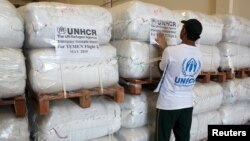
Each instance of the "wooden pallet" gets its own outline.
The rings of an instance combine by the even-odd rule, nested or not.
[[[238,78],[242,79],[246,77],[249,77],[250,75],[250,68],[243,68],[241,69],[240,69],[233,71],[230,69],[225,70],[221,71],[226,73],[227,80],[228,79]]]
[[[197,80],[198,81],[204,83],[209,83],[211,81],[215,81],[221,83],[225,82],[226,80],[226,73],[224,72],[202,72],[198,75]]]
[[[19,96],[15,96],[14,98],[10,98],[0,99],[0,106],[9,105],[13,105],[15,110],[16,117],[24,117],[26,114],[26,103],[25,96],[23,95]]]
[[[138,79],[132,79],[120,78],[120,84],[123,85],[129,94],[138,95],[140,95],[142,91],[142,85],[149,84],[158,84],[160,80],[161,79],[140,79],[142,80]]]
[[[124,88],[119,85],[116,85],[111,87],[102,89],[100,88],[96,88],[85,90],[81,90],[74,92],[67,92],[65,96],[64,92],[60,92],[55,94],[46,94],[42,93],[38,94],[33,93],[32,95],[34,96],[38,103],[38,113],[41,115],[47,115],[49,112],[49,101],[56,100],[72,98],[79,98],[79,105],[83,108],[87,108],[91,106],[91,96],[100,95],[107,95],[111,96],[112,94],[112,98],[117,102],[120,103],[124,101]]]

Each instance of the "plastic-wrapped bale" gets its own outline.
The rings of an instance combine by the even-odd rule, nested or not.
[[[39,123],[38,140],[47,141],[80,141],[98,138],[101,137],[112,134],[120,129],[121,126],[120,109],[119,105],[112,100],[104,97],[98,97],[93,99],[92,100],[91,107],[85,109],[80,107],[73,101],[69,100],[53,101],[51,104],[50,114],[47,116],[40,119]]]
[[[1,107],[0,110],[0,140],[3,141],[29,141],[29,134],[30,136],[28,125],[28,119],[26,118],[16,118],[16,117],[12,108],[10,107]]]
[[[195,115],[201,113],[202,113],[215,110],[219,108],[221,106],[223,97],[223,90],[221,86],[217,83],[213,82],[211,82],[206,84],[196,83],[196,84],[193,89],[193,94],[194,100],[193,108],[194,106],[193,113]]]
[[[160,78],[160,73],[158,69],[158,63],[157,63],[159,55],[157,48],[145,42],[141,42],[133,40],[120,40],[118,41],[112,41],[111,44],[116,47],[117,51],[118,60],[119,68],[119,73],[120,77],[127,78],[133,78],[137,79],[146,78]]]
[[[1,0],[0,3],[0,14],[1,12],[0,19],[0,47],[3,48],[3,47],[10,48],[21,48],[23,44],[24,38],[24,31],[23,20],[19,13],[17,11],[13,4],[6,0]]]
[[[46,49],[35,49],[31,50],[28,54],[29,62],[29,80],[31,85],[33,89],[36,93],[53,93],[61,91],[65,89],[65,90],[69,91],[81,89],[88,89],[102,86],[104,87],[108,87],[118,83],[118,65],[116,55],[116,49],[110,45],[106,45],[100,47],[101,54],[100,59],[81,59],[83,60],[76,59],[62,60],[57,58],[56,55],[55,50],[50,48]]]
[[[110,10],[113,17],[112,36],[113,39],[130,39],[142,41],[149,41],[150,39],[150,26],[151,20],[152,18],[161,20],[168,21],[168,24],[175,30],[171,33],[167,34],[166,38],[167,40],[168,45],[176,45],[181,42],[180,37],[180,32],[182,27],[182,23],[180,22],[183,18],[179,13],[175,13],[171,11],[166,8],[156,5],[147,3],[145,3],[138,1],[130,1],[132,2],[128,2],[112,7]]]
[[[191,129],[190,134],[191,134],[190,139],[190,141],[198,141],[206,137],[207,137],[208,133],[208,125],[218,125],[222,124],[221,121],[220,115],[218,111],[212,111],[208,112],[200,114],[193,116],[192,121]]]
[[[223,33],[223,37],[222,41],[227,42],[233,43],[245,46],[250,46],[250,39],[249,41],[250,35],[250,21],[241,17],[236,16],[232,15],[223,15],[225,16],[220,16],[221,19],[223,19],[224,25]]]
[[[201,45],[197,45],[199,46],[202,53],[203,62],[202,67],[202,71],[207,72],[217,72],[220,65],[220,54],[219,49],[215,46]]]
[[[198,20],[202,23],[203,28],[200,40],[199,39],[200,44],[209,45],[215,45],[221,41],[223,33],[223,21],[219,18],[215,16],[203,14],[203,13],[192,11],[179,11],[177,12],[181,12],[183,16],[184,16],[186,20],[188,19],[192,19],[194,18]]]
[[[243,68],[247,68],[250,67],[250,48],[245,46],[238,45],[230,43],[223,42],[223,43],[218,44],[218,48],[220,51],[221,60],[220,63],[220,68],[223,69],[230,69],[235,70]]]
[[[122,122],[121,120],[122,126],[122,127],[127,128],[134,128],[141,127],[148,124],[153,124],[154,120],[154,117],[156,113],[156,109],[155,108],[158,95],[149,90],[143,89],[143,90],[140,96],[131,95],[127,94],[125,95],[125,99],[123,103],[121,105],[120,103],[121,111],[121,116]]]
[[[19,95],[23,95],[24,93],[26,81],[26,73],[25,60],[21,50],[17,49],[0,49],[0,98],[8,98]]]
[[[100,44],[104,44],[108,43],[111,37],[111,31],[112,17],[109,11],[103,8],[97,6],[87,5],[73,5],[60,3],[45,2],[41,2],[37,3],[31,3],[18,9],[24,18],[25,22],[25,30],[26,38],[25,45],[28,47],[40,48],[43,47],[53,47],[55,40],[55,30],[58,25],[62,24],[72,25],[78,27],[83,27],[87,28],[91,27],[96,28],[99,41]]]
[[[107,136],[94,139],[88,140],[86,141],[119,141],[115,136],[111,135],[109,136]]]
[[[230,104],[231,104],[237,101],[249,101],[250,99],[250,78],[245,78],[243,79],[237,79],[231,80],[227,82],[221,84],[223,88],[223,105]]]
[[[247,122],[249,118],[249,106],[248,102],[239,102],[232,104],[224,105],[221,107],[220,107],[219,111],[221,116],[222,122],[224,125],[237,124],[243,124]]]
[[[115,135],[119,141],[153,141],[154,139],[154,129],[151,127],[144,126],[142,127],[131,129],[121,128],[117,133],[116,131]]]

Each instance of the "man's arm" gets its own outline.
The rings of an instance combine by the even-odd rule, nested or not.
[[[162,71],[164,71],[164,67],[165,68],[167,64],[167,60],[166,60],[167,58],[166,53],[163,53],[165,49],[167,46],[166,38],[165,37],[164,33],[160,32],[158,33],[157,34],[157,38],[155,40],[158,44],[159,52],[159,56],[163,56],[162,57],[161,61],[158,61],[159,70]]]

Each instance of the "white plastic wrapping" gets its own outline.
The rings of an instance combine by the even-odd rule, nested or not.
[[[209,112],[208,112],[200,114],[193,116],[192,121],[191,129],[190,134],[191,134],[190,139],[190,141],[198,141],[206,137],[207,137],[208,133],[208,125],[218,125],[222,124],[219,112],[217,111],[211,111]]]
[[[222,38],[223,26],[223,21],[219,18],[215,16],[203,14],[203,13],[192,11],[179,11],[177,12],[182,12],[182,14],[185,18],[186,19],[192,19],[194,18],[198,20],[202,23],[203,28],[200,40],[200,44],[209,45],[215,45],[220,42]]]
[[[238,45],[230,43],[223,42],[223,43],[218,44],[218,48],[220,51],[221,60],[220,65],[221,69],[231,69],[235,70],[243,68],[247,68],[250,67],[250,48],[245,46]]]
[[[169,36],[166,37],[168,45],[176,45],[181,42],[180,41],[180,32],[182,27],[182,23],[180,21],[182,20],[182,16],[179,14],[171,11],[166,8],[157,5],[146,3],[145,3],[138,1],[131,1],[112,7],[110,10],[113,17],[112,36],[113,39],[130,39],[142,41],[149,41],[150,33],[150,23],[152,18],[174,22],[175,22],[176,26],[176,30],[174,38]]]
[[[24,38],[24,33],[23,20],[22,18],[17,11],[13,4],[6,0],[1,0],[0,3],[0,32],[0,48],[6,47],[7,48],[21,48],[23,44]]]
[[[193,108],[194,106],[193,113],[194,115],[206,112],[215,110],[217,109],[221,106],[223,97],[223,90],[221,86],[218,83],[212,82],[208,83],[204,83],[206,84],[200,83],[196,83],[196,84],[193,89],[193,94],[194,100]]]
[[[250,39],[249,41],[250,35],[250,21],[241,17],[240,17],[233,15],[223,15],[225,16],[220,16],[221,20],[222,18],[224,22],[223,37],[223,39],[221,39],[225,42],[228,42],[245,46],[250,46]]]
[[[157,57],[158,59],[159,55],[157,47],[155,47],[145,42],[141,42],[133,40],[119,40],[117,41],[112,41],[111,44],[116,47],[117,51],[118,60],[119,68],[119,73],[120,77],[127,78],[134,78],[138,79],[145,78],[160,78],[160,73],[158,69]]]
[[[106,87],[111,86],[118,83],[118,67],[116,55],[116,49],[110,45],[100,46],[101,57],[100,55],[100,60],[94,59],[83,59],[81,60],[77,59],[61,60],[57,58],[54,49],[34,49],[30,51],[28,56],[29,62],[29,80],[32,87],[35,92],[40,93],[52,93],[57,92],[65,90],[64,89],[68,91],[82,89],[88,89],[96,87],[102,87],[100,86]]]
[[[127,128],[134,128],[141,127],[145,125],[154,123],[154,119],[156,112],[156,103],[158,95],[149,90],[143,89],[143,90],[140,96],[135,95],[131,95],[127,94],[126,93],[124,102],[121,105],[120,103],[121,109],[121,116],[122,122],[121,120],[122,126],[122,127]]]
[[[223,88],[223,104],[231,104],[237,101],[250,101],[250,78],[245,78],[243,79],[237,79],[231,80],[227,82],[221,84]]]
[[[20,49],[8,49],[4,48],[6,49],[0,49],[0,98],[7,98],[15,96],[24,94],[24,92],[26,81],[26,69],[25,64],[24,57]]]
[[[56,101],[50,102],[50,114],[41,119],[39,124],[38,139],[40,141],[80,141],[92,139],[105,136],[113,133],[119,130],[121,126],[120,109],[119,105],[115,102],[113,100],[101,97],[91,99],[91,107],[87,108],[82,108],[76,103],[70,100],[66,100]]]
[[[40,2],[38,3],[31,3],[19,9],[25,21],[25,27],[26,39],[25,43],[27,47],[39,48],[44,47],[53,47],[53,43],[55,39],[55,29],[57,25],[64,24],[69,24],[81,26],[86,28],[92,26],[97,29],[98,38],[100,44],[104,44],[108,43],[111,37],[111,31],[112,17],[110,13],[105,9],[97,6],[87,5],[73,5],[60,3],[44,2]]]
[[[239,102],[232,104],[224,105],[221,107],[220,107],[219,111],[221,116],[222,122],[225,125],[230,124],[243,124],[247,122],[249,118],[249,104],[246,102]]]
[[[115,136],[111,135],[109,136],[107,136],[94,139],[88,140],[86,141],[119,141]]]
[[[146,126],[143,126],[145,127],[141,127],[132,129],[121,128],[116,134],[115,132],[115,135],[118,139],[120,141],[153,141],[154,139],[154,134],[153,136],[154,130],[153,128],[150,128]]]
[[[8,107],[1,107],[0,110],[0,140],[3,141],[29,141],[29,135],[28,122],[27,118],[17,118],[12,108],[10,106]]]
[[[217,72],[220,65],[220,54],[219,50],[216,46],[200,45],[196,45],[199,46],[202,53],[203,62],[201,70],[205,72]]]

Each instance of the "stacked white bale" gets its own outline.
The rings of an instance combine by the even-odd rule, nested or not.
[[[154,123],[154,119],[156,112],[155,108],[158,95],[149,90],[143,89],[141,95],[138,96],[126,94],[124,102],[121,105],[120,103],[121,111],[121,119],[122,127],[127,128],[136,128],[144,126],[149,124],[153,124]]]
[[[171,23],[175,29],[175,33],[170,34],[174,36],[166,36],[167,41],[169,46],[170,45],[176,45],[181,42],[180,41],[180,33],[182,26],[180,22],[182,18],[180,14],[174,13],[166,8],[164,7],[148,3],[144,3],[139,1],[131,1],[116,6],[111,8],[110,10],[113,17],[112,39],[117,40],[123,40],[130,39],[140,41],[149,41],[150,37],[151,19],[157,19],[167,21],[168,21],[170,25]]]
[[[115,134],[115,135],[119,141],[153,141],[154,139],[154,129],[150,127],[144,126],[142,127],[141,127],[133,129],[122,128],[116,133]]]
[[[117,52],[119,61],[119,72],[121,77],[126,78],[140,79],[143,78],[160,78],[157,61],[159,60],[159,54],[157,48],[149,44],[150,38],[151,25],[151,21],[155,19],[157,20],[164,21],[165,24],[167,24],[169,29],[167,29],[166,37],[168,45],[176,45],[180,43],[180,33],[182,26],[181,22],[182,17],[180,14],[174,13],[166,8],[156,5],[142,2],[138,1],[131,1],[116,6],[111,8],[110,11],[113,17],[112,33],[113,45],[117,48]]]
[[[1,0],[0,3],[0,14],[1,12],[0,19],[0,41],[0,45],[2,49],[2,47],[11,48],[21,48],[23,44],[24,38],[24,33],[23,20],[22,18],[17,11],[13,4],[6,0]]]
[[[250,46],[250,39],[249,41],[250,35],[250,21],[241,17],[233,15],[223,15],[225,16],[220,16],[224,23],[223,36],[222,40],[223,42],[227,42],[244,46]]]
[[[50,114],[47,116],[40,119],[39,125],[38,140],[49,141],[81,141],[86,140],[93,139],[105,136],[110,135],[119,130],[121,126],[121,119],[120,115],[121,113],[119,105],[112,100],[103,97],[99,97],[92,100],[91,107],[84,109],[80,107],[74,102],[70,100],[57,101],[51,102]]]
[[[37,48],[54,47],[55,43],[55,35],[56,27],[61,24],[69,24],[83,26],[91,26],[95,27],[98,34],[99,44],[107,44],[111,37],[111,29],[112,17],[109,12],[105,9],[97,6],[91,5],[73,5],[60,3],[48,2],[40,2],[38,3],[31,3],[19,9],[25,21],[25,36],[26,34],[25,46],[28,47]]]
[[[199,12],[191,11],[176,11],[182,14],[185,20],[192,19],[196,19],[200,21],[202,25],[203,29],[199,39],[196,46],[200,47],[202,54],[203,58],[203,62],[202,71],[209,72],[217,72],[219,67],[220,57],[219,50],[216,48],[217,44],[222,40],[223,23],[221,19],[217,17],[211,15],[207,15]]]
[[[29,71],[29,80],[34,91],[38,93],[52,93],[60,91],[64,89],[69,90],[77,90],[82,88],[87,89],[97,87],[102,83],[103,87],[112,86],[118,82],[118,68],[116,56],[116,49],[110,45],[104,45],[100,47],[101,57],[100,59],[90,59],[82,61],[83,60],[72,60],[74,59],[66,60],[62,60],[58,59],[56,55],[55,50],[51,48],[43,49],[34,49],[29,51],[28,56],[30,66]]]
[[[221,86],[218,83],[212,82],[204,84],[200,83],[196,83],[196,84],[193,89],[194,104],[193,105],[194,109],[193,110],[193,115],[199,115],[199,114],[211,111],[215,111],[216,110],[221,106],[223,97],[223,90]]]
[[[1,107],[0,110],[0,140],[3,141],[29,141],[29,137],[30,133],[29,134],[28,119],[26,118],[16,118],[16,117],[13,110],[9,107]]]
[[[213,46],[217,44],[221,41],[223,33],[223,21],[219,18],[215,16],[203,14],[203,13],[192,11],[179,11],[177,12],[182,12],[182,14],[185,18],[186,20],[195,18],[201,22],[203,28],[200,40],[199,39],[199,44],[205,45],[209,45]]]
[[[219,110],[221,116],[222,122],[224,125],[231,124],[242,124],[246,123],[249,119],[250,118],[249,109],[249,102],[243,101],[245,102],[240,101],[242,102],[237,102],[233,104],[229,104],[221,106]]]
[[[145,42],[140,42],[133,40],[118,40],[116,41],[112,41],[111,44],[116,47],[117,51],[119,70],[119,76],[125,78],[134,78],[138,79],[145,78],[155,78],[160,77],[160,74],[158,68],[158,62],[153,59],[159,56],[157,48]]]
[[[24,57],[21,50],[20,49],[16,49],[4,48],[5,49],[0,49],[0,98],[8,98],[13,97],[19,95],[23,95],[24,93],[26,81],[26,71]]]
[[[242,68],[246,68],[250,66],[250,48],[246,46],[239,45],[227,42],[223,42],[219,44],[218,43],[218,47],[220,51],[221,60],[220,65],[221,69],[227,70],[228,69],[237,70]]]
[[[34,91],[38,93],[52,93],[64,90],[71,91],[81,89],[87,89],[97,87],[108,87],[118,83],[118,67],[116,55],[116,49],[109,44],[111,36],[111,29],[112,17],[109,11],[101,7],[89,5],[74,5],[50,2],[40,2],[38,3],[31,3],[19,9],[25,20],[25,29],[26,37],[25,46],[29,48],[36,48],[29,51],[28,55],[29,63],[29,80]],[[56,29],[59,25],[63,26],[65,24],[73,28],[82,27],[83,29],[92,27],[96,30],[98,39],[100,46],[100,55],[87,57],[83,54],[82,58],[72,58],[64,56],[57,56],[54,48],[57,44],[55,34],[58,29]],[[90,40],[86,39],[87,43]]]
[[[221,84],[223,88],[223,105],[230,104],[234,104],[235,102],[239,102],[250,101],[250,78],[245,78],[243,79],[237,79],[231,80],[222,84]]]
[[[21,95],[25,93],[24,92],[26,81],[26,71],[23,53],[22,52],[20,48],[22,48],[24,37],[24,33],[23,20],[17,11],[13,4],[12,4],[6,0],[1,0],[0,3],[0,31],[1,29],[0,38],[0,99],[3,98],[9,98],[17,95]]]

